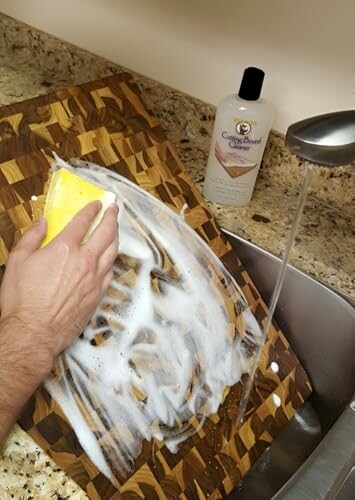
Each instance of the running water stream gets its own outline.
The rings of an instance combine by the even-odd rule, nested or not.
[[[293,247],[298,230],[301,218],[303,213],[308,191],[313,177],[314,168],[310,163],[306,162],[306,171],[300,193],[298,197],[296,209],[293,221],[291,227],[281,265],[276,281],[273,293],[270,301],[268,313],[263,330],[259,351],[259,357],[260,355],[271,325],[275,311],[284,282],[291,251]],[[243,417],[252,385],[254,380],[256,370],[259,363],[255,363],[250,374],[249,382],[242,401],[238,419],[240,424],[243,420]]]
[[[282,262],[273,293],[270,303],[269,311],[264,329],[264,336],[266,336],[270,327],[284,281],[291,250],[292,250],[296,236],[298,231],[299,225],[303,212],[308,190],[313,176],[313,167],[307,162],[306,168],[306,172],[301,190],[298,199],[298,201],[294,218],[291,228]]]

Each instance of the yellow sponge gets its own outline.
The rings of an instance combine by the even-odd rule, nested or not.
[[[106,208],[116,200],[114,193],[105,190],[84,179],[65,168],[61,168],[53,174],[50,183],[44,209],[44,216],[47,221],[48,231],[46,236],[42,243],[42,247],[47,244],[60,233],[76,214],[86,205],[91,201],[100,200],[102,203],[102,208],[90,227],[88,232],[84,238],[83,243],[87,240],[99,223],[102,218]]]

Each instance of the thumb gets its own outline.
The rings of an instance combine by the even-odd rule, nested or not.
[[[16,250],[24,254],[29,255],[39,248],[39,247],[47,232],[47,221],[42,217],[34,223],[24,234],[19,241],[16,247]]]

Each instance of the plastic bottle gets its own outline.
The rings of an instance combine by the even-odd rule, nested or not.
[[[244,72],[239,92],[225,97],[218,106],[216,116],[207,167],[203,192],[207,199],[218,203],[239,206],[248,204],[251,199],[259,169],[272,121],[272,107],[260,97],[263,82],[265,73],[260,69],[252,67],[247,67]]]

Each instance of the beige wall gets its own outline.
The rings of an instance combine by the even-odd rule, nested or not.
[[[274,102],[277,112],[274,125],[275,130],[284,131],[289,123],[310,115],[338,109],[355,108],[355,0],[219,0],[139,0],[0,0],[0,10],[8,14],[134,70],[215,104],[222,96],[238,88],[243,66],[260,65],[267,73],[264,95]]]

